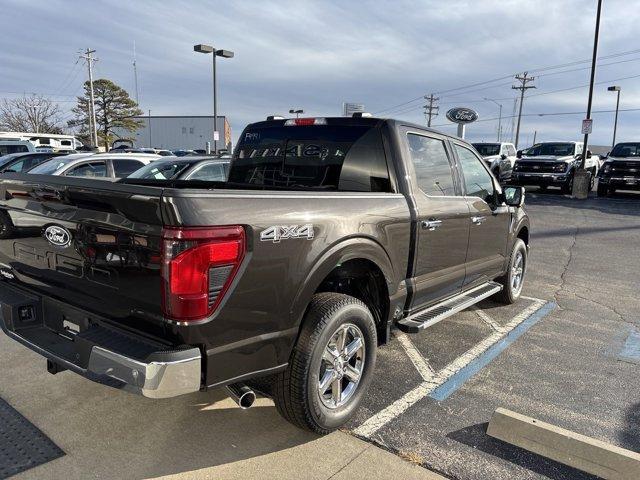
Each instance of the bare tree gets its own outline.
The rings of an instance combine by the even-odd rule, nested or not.
[[[60,116],[61,112],[59,106],[48,98],[38,95],[33,94],[14,99],[3,99],[0,103],[0,129],[4,130],[13,131],[44,133],[62,133],[60,126]]]

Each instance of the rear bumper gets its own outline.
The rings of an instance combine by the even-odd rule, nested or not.
[[[0,328],[10,337],[46,358],[60,369],[69,369],[93,381],[152,398],[167,398],[197,391],[201,389],[202,356],[199,349],[192,347],[177,348],[160,344],[102,324],[97,320],[78,310],[65,306],[63,315],[59,302],[36,296],[0,282]],[[76,321],[79,327],[77,331],[70,329],[64,325],[76,325]]]

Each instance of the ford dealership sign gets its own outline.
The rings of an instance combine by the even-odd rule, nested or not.
[[[456,107],[447,111],[446,115],[447,119],[454,123],[463,124],[471,123],[477,120],[478,116],[477,112],[471,109],[463,107]]]

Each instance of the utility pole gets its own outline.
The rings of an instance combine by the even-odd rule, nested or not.
[[[586,119],[589,120],[591,117],[592,102],[595,79],[597,56],[600,23],[602,0],[598,0],[596,17],[596,21],[594,37],[593,51],[591,68],[590,81]],[[584,134],[583,151],[581,158],[580,170],[584,170],[587,153],[589,132]]]
[[[426,118],[427,116],[427,126],[431,128],[432,117],[438,116],[439,106],[434,104],[439,100],[439,97],[435,97],[432,93],[428,96],[423,97],[430,102],[426,105],[424,105],[425,113]]]
[[[99,60],[91,55],[97,51],[87,48],[83,55],[79,56],[87,61],[90,88],[90,110],[89,114],[91,137],[92,146],[98,147],[97,131],[97,127],[95,110],[92,66],[93,68],[93,62]]]
[[[535,130],[534,133],[533,141],[532,145],[535,145],[536,143],[537,134],[537,130]]]
[[[523,75],[516,75],[515,79],[519,81],[521,85],[513,85],[512,89],[520,90],[520,101],[515,140],[515,144],[516,150],[518,147],[519,137],[523,104],[524,94],[526,90],[537,87],[527,84],[534,81],[536,77],[528,77],[525,71]]]
[[[137,72],[136,53],[135,42],[134,40],[133,47],[133,68],[134,74],[135,94],[136,104],[140,105],[139,104],[139,99],[138,78]]]
[[[606,90],[617,92],[617,96],[615,116],[613,134],[612,147],[612,151],[615,146],[618,118],[618,114],[620,101],[620,97],[621,87],[619,86],[611,86]]]
[[[152,145],[152,139],[151,134],[152,136],[151,125],[151,111],[149,108],[148,113],[148,120],[149,138],[149,148],[153,148]]]

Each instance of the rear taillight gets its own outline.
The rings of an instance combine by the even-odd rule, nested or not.
[[[166,318],[180,322],[187,322],[201,320],[212,315],[224,297],[242,261],[245,251],[245,238],[244,229],[239,226],[224,226],[222,227],[190,228],[167,228],[163,230],[162,242],[163,312]]]

